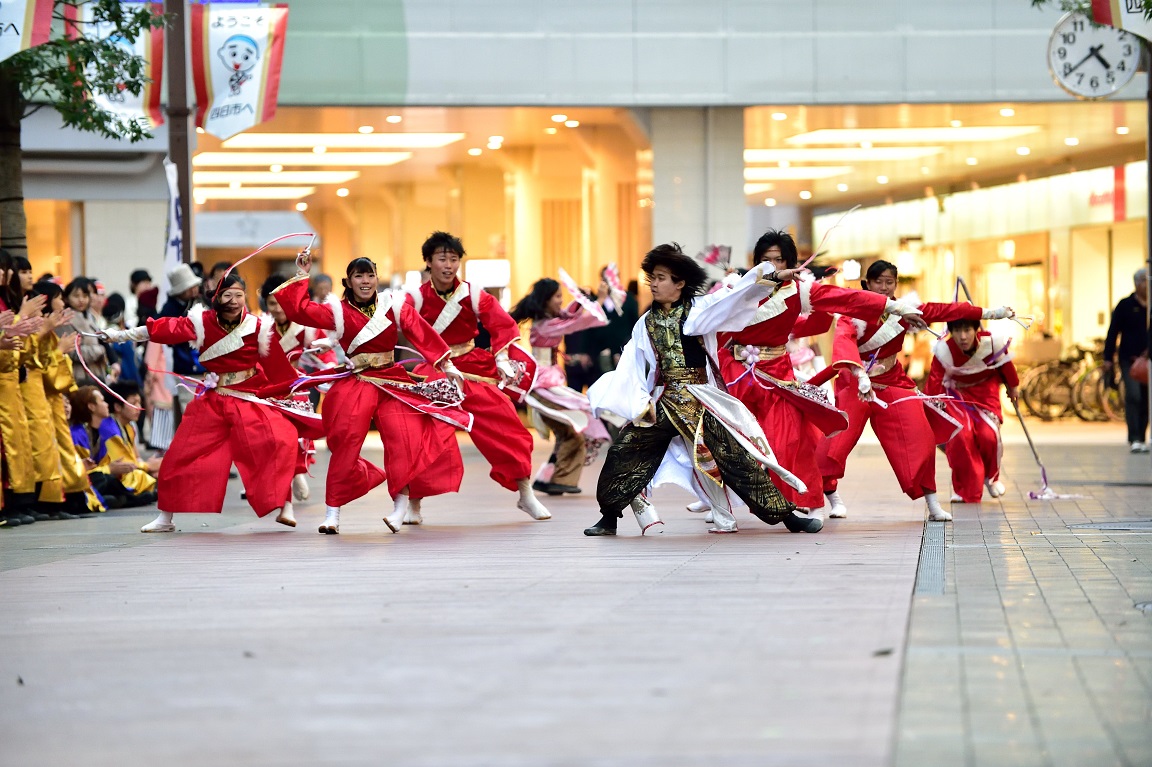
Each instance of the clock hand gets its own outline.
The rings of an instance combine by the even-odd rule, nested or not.
[[[1111,69],[1110,65],[1099,53],[1099,47],[1091,49],[1092,53],[1099,62],[1107,69]]]
[[[1097,55],[1102,45],[1090,48],[1089,53],[1067,72],[1066,74],[1070,74],[1075,71],[1089,59]]]

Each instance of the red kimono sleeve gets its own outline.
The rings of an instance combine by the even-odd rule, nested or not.
[[[186,317],[164,317],[162,318],[149,318],[146,322],[150,340],[159,344],[170,345],[195,341],[196,337],[195,327],[190,319]]]
[[[299,371],[291,364],[277,339],[273,337],[269,345],[268,354],[259,358],[260,366],[268,383],[261,391],[260,396],[284,397],[288,396],[290,387],[300,375]],[[261,319],[261,322],[270,321]]]
[[[337,330],[337,324],[333,312],[342,309],[315,302],[308,295],[309,281],[307,275],[301,275],[284,283],[273,292],[288,319],[298,324],[325,330]]]
[[[834,318],[832,314],[820,311],[815,311],[806,317],[799,318],[794,324],[791,334],[794,338],[804,338],[823,334],[831,328]]]
[[[939,395],[945,393],[943,383],[945,372],[943,364],[933,356],[928,378],[925,384],[924,393],[930,395]]]
[[[418,352],[432,365],[437,366],[450,355],[450,350],[443,338],[427,323],[415,308],[413,304],[406,300],[400,310],[400,327],[407,339]]]
[[[832,365],[851,365],[863,367],[858,345],[857,330],[852,318],[840,317],[837,323],[833,343]]]
[[[984,308],[966,303],[924,303],[919,308],[922,313],[922,318],[926,323],[939,322],[944,322],[963,319],[980,321]]]
[[[814,283],[811,288],[810,302],[814,312],[838,313],[867,321],[878,320],[883,313],[887,304],[887,298],[881,294],[866,290],[842,288],[821,283]]]
[[[518,324],[500,304],[496,298],[487,292],[482,292],[480,296],[479,307],[479,318],[491,337],[491,349],[493,353],[498,353],[520,338],[520,332]]]
[[[1015,388],[1019,386],[1020,382],[1018,373],[1013,362],[1008,361],[998,369],[1004,383],[1007,388]]]

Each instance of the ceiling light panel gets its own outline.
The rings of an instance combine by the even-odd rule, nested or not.
[[[439,148],[462,140],[466,134],[462,133],[373,133],[369,134],[353,133],[241,133],[223,142],[222,147],[229,149],[265,149],[308,148],[319,145],[332,149],[406,149]]]
[[[311,195],[316,191],[314,187],[304,186],[302,187],[255,187],[234,189],[226,187],[198,187],[193,190],[193,197],[198,200],[218,199],[247,200],[288,200],[297,199]]]
[[[866,141],[875,144],[914,144],[961,143],[995,141],[1008,139],[1039,132],[1040,126],[965,126],[956,128],[949,127],[929,128],[876,128],[854,129],[824,129],[813,131],[788,138],[785,143],[795,145],[836,144],[859,144]]]
[[[295,166],[391,166],[412,158],[412,152],[327,152],[319,155],[311,152],[286,153],[264,152],[202,152],[193,157],[193,166],[226,166],[230,167],[259,166],[268,167],[272,165]]]
[[[940,154],[944,152],[944,147],[934,146],[915,146],[911,147],[878,147],[867,149],[855,147],[758,149],[745,149],[744,158],[746,163],[807,162],[835,162],[840,163],[862,161],[896,161],[921,158]]]
[[[354,170],[318,170],[316,171],[283,171],[279,172],[263,171],[197,171],[193,173],[193,181],[194,185],[239,183],[244,184],[300,185],[344,183],[359,177],[361,172]]]
[[[777,167],[755,167],[745,168],[744,177],[746,182],[822,179],[849,174],[854,169],[850,166],[813,166],[807,167],[794,166],[785,168]]]

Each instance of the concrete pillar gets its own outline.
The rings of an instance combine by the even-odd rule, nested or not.
[[[744,139],[743,109],[738,107],[655,108],[650,111],[650,121],[654,179],[653,240],[655,244],[678,241],[687,253],[694,254],[710,244],[730,244],[738,254],[747,240],[747,210],[743,191]]]

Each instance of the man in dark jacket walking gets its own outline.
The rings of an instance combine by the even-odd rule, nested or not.
[[[1113,360],[1114,356],[1118,356],[1119,368],[1124,385],[1125,409],[1130,453],[1149,453],[1149,446],[1145,439],[1149,415],[1149,386],[1147,382],[1136,382],[1131,376],[1131,368],[1134,361],[1147,353],[1149,346],[1148,301],[1148,269],[1142,268],[1134,274],[1135,290],[1132,294],[1120,300],[1113,311],[1104,349],[1104,366],[1111,380],[1115,382]]]

